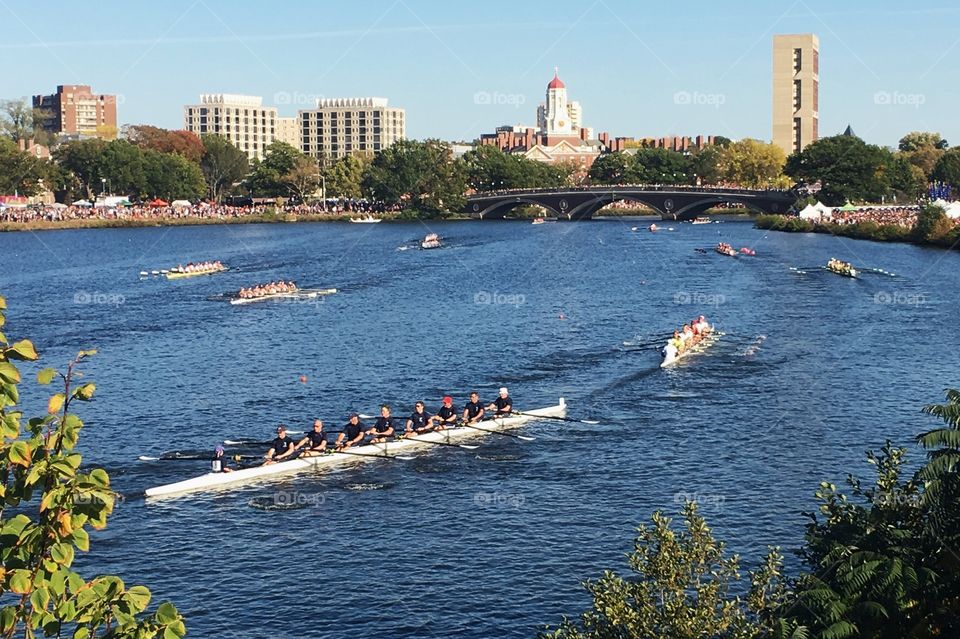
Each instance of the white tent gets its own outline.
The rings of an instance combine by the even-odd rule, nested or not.
[[[74,202],[73,203],[74,206],[85,207],[91,207],[92,203],[86,200],[79,200]]]
[[[185,207],[189,208],[193,205],[187,200],[176,200],[171,203],[171,206],[176,207]]]
[[[951,203],[941,198],[932,202],[932,205],[942,208],[946,210],[950,207]]]
[[[960,202],[955,201],[944,207],[947,216],[952,219],[956,219],[960,218]]]
[[[818,201],[814,206],[820,213],[822,218],[827,219],[832,219],[832,215],[833,209],[823,204],[822,202]]]
[[[808,204],[804,209],[800,211],[799,216],[800,219],[811,220],[820,220],[821,216],[821,211],[813,205]]]
[[[67,205],[62,203],[53,203],[49,205],[50,208],[59,209],[67,208]]]

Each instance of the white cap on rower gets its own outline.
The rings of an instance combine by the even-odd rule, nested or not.
[[[504,395],[508,395],[508,389],[505,387],[501,387],[499,390],[499,394]]]

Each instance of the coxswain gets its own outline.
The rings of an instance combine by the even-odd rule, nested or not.
[[[359,416],[356,412],[350,415],[348,423],[344,426],[335,443],[336,450],[342,450],[348,448],[362,441],[364,436],[364,432],[363,427],[359,420]]]
[[[271,447],[266,454],[266,460],[264,464],[270,464],[288,459],[293,453],[295,445],[292,439],[287,435],[285,426],[282,424],[277,427],[277,437],[271,442]]]
[[[404,436],[414,436],[434,430],[434,418],[425,411],[425,404],[421,401],[416,401],[414,412],[407,418]]]
[[[232,472],[233,469],[226,465],[226,461],[224,448],[222,445],[218,445],[215,449],[215,455],[211,463],[211,472],[215,473],[226,472]]]
[[[474,391],[470,393],[470,401],[465,404],[463,412],[463,419],[468,423],[476,423],[482,420],[484,416],[484,406],[480,403],[478,393]]]
[[[457,415],[456,411],[453,407],[453,398],[448,395],[442,398],[442,405],[436,414],[435,419],[438,420],[437,429],[440,430],[447,428],[452,428],[456,426],[457,419]]]
[[[391,415],[391,410],[389,406],[385,404],[380,407],[380,415],[376,420],[374,427],[366,431],[367,435],[373,436],[369,443],[381,443],[385,442],[394,435],[395,431],[394,424],[394,419]]]
[[[327,443],[326,437],[323,431],[323,425],[321,419],[314,419],[312,430],[306,434],[304,438],[297,443],[294,450],[305,448],[300,456],[303,457],[309,457],[321,455],[326,451]]]
[[[486,410],[495,410],[495,417],[502,417],[509,416],[512,412],[512,401],[506,387],[501,387],[499,390],[499,395],[491,404],[486,407]]]

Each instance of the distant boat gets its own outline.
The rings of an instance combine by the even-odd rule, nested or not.
[[[702,224],[710,224],[710,219],[706,217],[696,217],[691,223],[695,225]]]
[[[546,222],[544,218],[537,217],[532,220],[531,224],[536,225],[542,224]]]
[[[439,235],[435,233],[429,233],[420,243],[420,248],[425,250],[430,249],[441,248],[441,241]]]
[[[651,232],[655,232],[658,230],[658,226],[654,223],[649,226],[649,231]]]
[[[351,223],[365,224],[380,223],[382,220],[382,218],[376,218],[368,215],[368,216],[361,218],[349,218]]]

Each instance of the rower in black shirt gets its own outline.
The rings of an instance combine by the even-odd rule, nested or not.
[[[496,410],[495,417],[502,417],[509,416],[512,411],[512,401],[509,396],[508,389],[502,386],[499,390],[499,395],[497,399],[487,407],[487,410]]]
[[[300,457],[309,457],[321,455],[326,451],[327,443],[326,437],[323,431],[323,425],[321,419],[315,419],[313,423],[313,427],[312,431],[308,432],[305,437],[298,442],[295,447],[295,451],[305,447]]]
[[[354,413],[350,415],[348,423],[344,426],[335,443],[336,450],[341,450],[361,442],[364,436],[363,425],[360,423],[358,414]]]
[[[387,441],[387,439],[393,436],[395,431],[394,426],[394,419],[391,415],[391,408],[387,405],[381,405],[381,415],[377,419],[373,428],[366,431],[366,435],[373,435],[373,439],[370,440],[370,443],[381,443]]]
[[[484,416],[484,406],[480,403],[478,393],[474,390],[470,395],[470,401],[464,406],[463,419],[468,423],[476,423],[482,420]]]
[[[457,422],[457,413],[453,406],[453,398],[449,395],[443,397],[441,407],[437,412],[435,419],[438,420],[437,430],[441,430],[455,427]]]
[[[291,438],[287,435],[285,426],[282,424],[277,427],[277,437],[272,441],[271,446],[266,455],[265,465],[289,459],[293,453],[295,444]]]
[[[407,420],[405,428],[405,436],[413,436],[434,430],[434,418],[426,412],[422,401],[416,402],[414,411]]]

